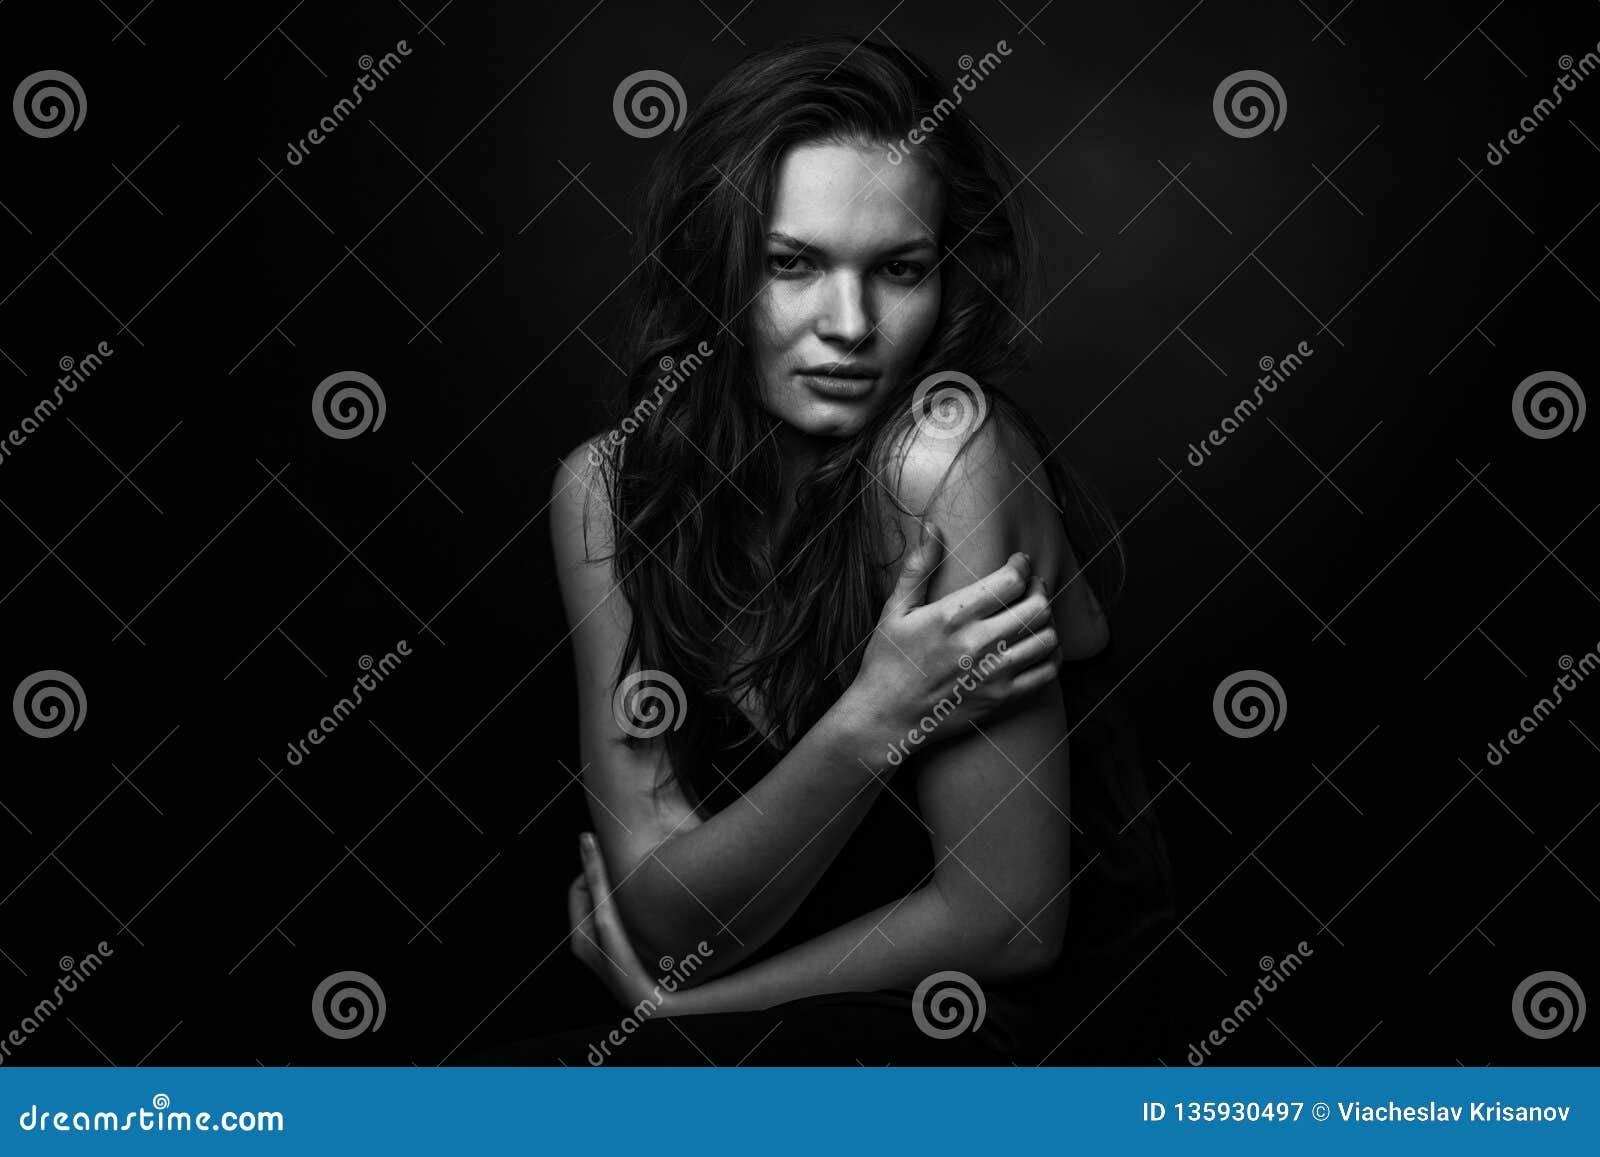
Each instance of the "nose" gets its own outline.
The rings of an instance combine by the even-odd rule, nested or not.
[[[822,291],[823,297],[816,327],[818,335],[825,340],[854,347],[865,343],[872,333],[874,323],[870,315],[866,287],[862,278],[848,271],[839,271],[829,278]]]

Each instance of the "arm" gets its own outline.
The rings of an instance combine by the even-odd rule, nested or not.
[[[932,884],[767,960],[688,990],[679,991],[663,1008],[668,1016],[761,1009],[814,994],[887,988],[914,989],[925,977],[942,970],[956,968],[983,982],[1003,982],[1032,974],[1025,953],[1015,952],[1000,931],[974,926]]]
[[[674,994],[662,1005],[664,1016],[760,1008],[816,993],[913,987],[933,971],[956,967],[982,981],[1006,981],[1047,969],[1059,955],[1065,928],[1070,822],[1067,818],[1066,722],[1053,669],[1048,679],[1006,713],[922,752],[910,770],[918,774],[919,800],[937,861],[933,881],[910,895],[750,968]],[[1009,462],[1032,463],[1018,455],[994,456],[992,446],[977,444],[955,463],[938,449],[908,462],[902,491],[944,527],[952,549],[948,563],[932,580],[933,589],[949,589],[1024,538],[1051,574],[1078,573],[1058,517],[1048,502],[1016,497],[1029,488]],[[1110,629],[1085,583],[1075,582],[1056,601],[1057,630],[1064,653],[1078,658],[1105,646]],[[610,982],[617,983],[617,960],[628,961],[624,931],[607,917],[605,900],[593,911],[608,961],[592,965]],[[594,896],[608,894],[602,863],[585,864]],[[590,905],[575,904],[575,928]],[[582,956],[590,934],[574,941]]]
[[[872,641],[858,681],[747,795],[747,802],[702,819],[676,790],[651,794],[666,757],[657,747],[629,749],[612,711],[612,686],[630,622],[630,610],[612,575],[608,519],[595,475],[581,447],[559,470],[552,500],[552,540],[573,639],[579,689],[581,772],[602,854],[615,875],[618,908],[641,952],[678,957],[701,940],[715,945],[715,964],[701,979],[739,963],[783,925],[852,833],[881,789],[891,741],[905,735],[902,714],[919,717],[930,686],[937,695],[945,671],[955,673],[956,632],[992,634],[998,627],[978,616],[1007,607],[1026,587],[1019,558],[982,584],[969,584],[935,608],[906,609],[879,623],[889,641]],[[934,556],[926,546],[906,553],[896,606],[920,605]],[[1043,600],[1020,603],[1042,618]],[[887,668],[871,659],[892,652]],[[916,654],[906,668],[894,656]],[[916,703],[915,711],[896,710],[903,703]]]
[[[1069,726],[1058,681],[1052,679],[1013,708],[926,751],[916,766],[919,807],[927,824],[936,865],[934,883],[959,921],[983,942],[1004,942],[1004,957],[1027,971],[1049,969],[1058,958],[1065,936],[1070,874]],[[1109,642],[1109,622],[1079,570],[1057,508],[1024,474],[1040,461],[1030,445],[999,420],[983,425],[960,454],[956,443],[920,437],[906,449],[899,487],[903,503],[941,525],[951,546],[945,564],[930,584],[930,598],[966,581],[968,572],[988,569],[991,557],[1024,547],[1033,553],[1034,571],[1047,583],[1061,658],[1081,658],[1103,649]]]

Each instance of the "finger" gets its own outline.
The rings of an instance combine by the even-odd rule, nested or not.
[[[569,917],[571,924],[569,935],[569,947],[575,956],[592,970],[598,971],[600,955],[595,924],[592,914],[592,902],[586,881],[581,875],[573,883],[569,889]]]
[[[995,614],[979,621],[977,634],[991,647],[998,639],[1017,641],[1054,623],[1048,589],[1042,578],[1033,575],[1028,582],[1026,596]]]
[[[581,874],[574,879],[569,887],[567,900],[569,928],[575,929],[588,917],[592,904],[584,875]]]
[[[627,971],[618,961],[632,956],[632,946],[612,898],[612,891],[604,858],[592,833],[584,833],[580,840],[584,861],[586,881],[593,898],[592,913],[593,930],[597,934],[600,951],[620,969]]]
[[[1059,649],[1057,634],[1053,627],[1047,625],[1043,629],[1026,636],[1014,643],[1006,643],[1002,661],[1005,668],[1010,672],[1019,674],[1040,663],[1058,656]]]
[[[598,907],[602,904],[609,902],[610,884],[604,857],[592,832],[585,832],[580,837],[580,852],[586,881]]]
[[[920,532],[918,539],[908,547],[902,557],[895,587],[884,612],[885,616],[906,614],[925,602],[927,584],[942,562],[944,554],[944,542],[938,529],[919,519]]]
[[[950,610],[953,622],[958,624],[1004,612],[1011,605],[1030,591],[1031,559],[1026,553],[1016,552],[1000,568],[945,596],[934,605]]]
[[[1053,659],[1036,665],[1013,679],[1010,688],[1011,695],[1019,697],[1025,695],[1051,683],[1058,678],[1061,663]]]

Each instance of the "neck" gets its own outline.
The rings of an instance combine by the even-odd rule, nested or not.
[[[831,440],[802,432],[786,422],[781,422],[774,437],[779,452],[781,468],[780,496],[781,508],[773,514],[774,541],[781,537],[795,511],[797,490],[802,482],[814,472],[822,460]]]
[[[829,439],[804,433],[787,423],[781,423],[775,438],[782,466],[782,488],[786,505],[792,503],[795,492],[802,481],[815,471],[821,462],[830,443]]]

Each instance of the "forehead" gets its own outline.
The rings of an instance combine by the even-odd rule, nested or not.
[[[940,182],[928,167],[911,159],[891,165],[882,147],[830,143],[797,145],[786,152],[778,164],[769,229],[783,232],[833,253],[867,252],[927,235],[936,239],[940,213]]]

